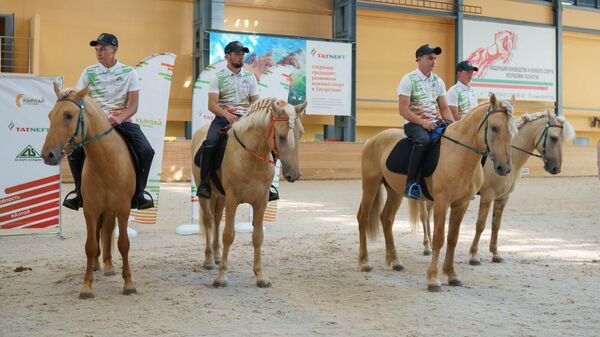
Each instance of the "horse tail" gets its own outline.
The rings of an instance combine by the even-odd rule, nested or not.
[[[413,233],[417,231],[420,219],[421,219],[421,212],[423,212],[425,208],[426,207],[421,207],[425,205],[425,201],[419,201],[409,198],[408,197],[409,203],[409,220],[411,231]]]
[[[381,223],[380,218],[383,208],[383,184],[379,186],[372,205],[368,219],[367,236],[369,240],[373,241],[377,238],[379,233],[380,223]]]

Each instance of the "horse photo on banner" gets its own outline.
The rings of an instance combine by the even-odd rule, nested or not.
[[[146,190],[151,193],[154,200],[155,207],[147,210],[131,210],[130,219],[133,223],[146,224],[155,224],[157,220],[157,215],[159,203],[160,178],[163,154],[165,132],[172,75],[176,55],[171,53],[161,53],[149,56],[138,63],[135,68],[139,76],[142,88],[140,92],[138,112],[133,117],[134,121],[139,125],[154,149],[155,153],[150,171]]]
[[[2,110],[0,117],[0,138],[3,168],[0,180],[0,235],[49,232],[40,229],[60,229],[60,167],[45,165],[40,153],[49,127],[48,113],[52,108],[57,99],[53,89],[53,82],[62,83],[62,77],[44,77],[0,75],[0,106]]]

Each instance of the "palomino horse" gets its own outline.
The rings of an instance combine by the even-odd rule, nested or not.
[[[476,233],[470,249],[470,257],[469,264],[474,265],[480,265],[481,261],[478,252],[478,246],[480,237],[485,228],[487,217],[492,203],[494,204],[491,239],[489,249],[492,254],[492,262],[500,263],[504,260],[498,253],[497,247],[498,233],[501,225],[502,215],[509,197],[520,178],[520,170],[531,155],[542,159],[546,171],[553,175],[560,173],[562,162],[562,150],[564,143],[572,139],[576,135],[572,126],[563,116],[555,116],[547,112],[538,112],[523,115],[516,123],[519,130],[518,134],[513,141],[511,156],[514,167],[513,171],[504,177],[494,174],[492,166],[487,162],[484,167],[484,182],[479,191],[480,199],[478,218],[476,224]],[[430,252],[428,232],[429,232],[432,203],[428,202],[426,211],[421,204],[421,219],[424,231],[424,252],[426,256]],[[536,149],[540,154],[532,153]]]
[[[217,174],[220,178],[225,192],[225,197],[213,186],[213,193],[210,200],[200,199],[201,221],[206,236],[205,259],[203,265],[204,269],[213,269],[215,264],[220,264],[218,275],[215,279],[213,285],[219,287],[226,286],[228,281],[226,275],[229,250],[235,236],[234,223],[236,211],[239,204],[248,203],[253,207],[253,229],[252,240],[254,248],[254,261],[253,270],[256,277],[257,286],[262,288],[271,286],[270,280],[263,272],[261,258],[261,248],[263,240],[263,219],[268,200],[268,194],[274,173],[272,152],[277,153],[282,164],[284,178],[289,182],[293,182],[300,178],[298,152],[301,136],[305,132],[299,118],[304,111],[306,103],[294,107],[283,101],[277,101],[273,98],[260,99],[252,105],[247,116],[234,123],[228,133],[229,139],[226,146],[222,165]],[[198,151],[209,130],[205,127],[200,129],[194,134],[192,142],[193,156]],[[219,227],[224,206],[226,214],[226,221],[223,233],[223,246],[222,259],[218,259],[220,250]],[[193,173],[196,184],[200,182],[199,168],[194,165]]]
[[[88,90],[87,86],[81,90],[67,89],[60,91],[55,82],[54,87],[58,100],[49,114],[50,126],[42,151],[44,162],[49,165],[59,165],[62,157],[75,147],[84,147],[86,156],[82,174],[81,194],[83,199],[83,209],[87,230],[87,238],[85,248],[87,259],[87,264],[83,287],[79,298],[92,298],[93,269],[97,268],[100,238],[102,238],[104,270],[105,275],[114,275],[111,252],[111,244],[116,218],[118,219],[119,233],[118,248],[122,256],[123,262],[124,294],[136,293],[128,262],[129,240],[127,234],[127,225],[130,212],[131,200],[135,191],[136,175],[134,165],[128,147],[120,134],[114,132],[106,116],[95,102],[87,96]]]
[[[444,242],[447,207],[451,207],[448,235],[448,244],[443,270],[448,276],[450,286],[458,286],[463,285],[454,269],[454,252],[458,237],[460,224],[471,198],[479,189],[483,181],[483,174],[480,163],[481,156],[486,154],[491,158],[496,174],[505,175],[511,171],[510,152],[511,139],[517,131],[511,116],[514,96],[510,102],[498,101],[493,94],[488,103],[483,104],[474,109],[471,113],[448,127],[441,142],[440,155],[437,166],[432,176],[425,181],[434,200],[434,238],[433,243],[434,253],[427,275],[429,291],[442,291],[438,275],[438,264],[440,252]],[[372,238],[376,237],[380,220],[383,226],[386,245],[386,260],[396,271],[404,268],[397,256],[392,230],[395,215],[401,203],[405,188],[406,176],[389,171],[386,166],[386,160],[394,147],[405,135],[397,128],[384,131],[368,141],[362,152],[362,186],[363,194],[357,217],[359,224],[359,261],[362,271],[373,270],[368,258],[366,243],[367,235]],[[411,223],[417,223],[418,203],[410,202],[410,213]],[[382,210],[382,184],[387,192],[387,199]]]

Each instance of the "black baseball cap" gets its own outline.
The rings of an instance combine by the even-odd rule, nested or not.
[[[225,54],[231,53],[234,52],[244,51],[245,53],[249,53],[249,49],[248,48],[243,46],[241,42],[237,41],[233,41],[229,43],[228,43],[225,48],[224,50]]]
[[[469,61],[463,61],[457,64],[457,71],[469,71],[471,70],[478,71],[478,68]]]
[[[117,47],[118,47],[118,40],[116,36],[112,34],[108,33],[102,33],[94,40],[90,41],[90,46],[95,46],[99,44],[111,45]]]
[[[421,56],[430,54],[435,53],[433,54],[439,55],[442,53],[442,49],[439,47],[432,47],[428,44],[427,44],[419,47],[416,51],[416,56],[417,58]]]

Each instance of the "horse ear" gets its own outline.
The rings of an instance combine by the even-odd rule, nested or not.
[[[53,86],[55,94],[56,94],[57,98],[59,97],[60,89],[60,88],[57,82],[53,82]]]
[[[549,120],[552,120],[552,116],[549,110],[546,110],[546,112],[548,116]]]
[[[272,102],[272,107],[274,110],[276,115],[280,116],[282,115],[286,115],[286,112],[281,108],[281,104],[286,105],[284,104],[288,104],[286,102],[279,100],[275,100],[275,98]]]
[[[308,102],[306,100],[304,103],[295,106],[296,115],[299,117],[304,114],[305,114],[305,110]]]
[[[512,107],[513,106],[514,108],[516,101],[516,99],[514,94],[513,94],[510,99],[510,103]]]
[[[81,100],[88,94],[89,90],[89,84],[87,84],[84,88],[77,92],[75,98],[77,101]]]
[[[495,107],[496,103],[496,97],[494,93],[491,93],[489,101],[490,101],[490,105],[493,107]]]

